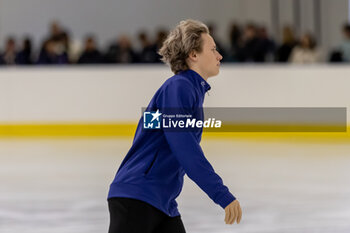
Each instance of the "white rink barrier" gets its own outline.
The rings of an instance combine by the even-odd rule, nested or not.
[[[146,106],[155,92],[164,81],[172,75],[169,68],[164,65],[116,65],[116,66],[28,67],[0,67],[0,124],[19,122],[47,123],[54,122],[134,122],[138,120],[141,115],[141,108]],[[331,66],[327,65],[302,66],[296,65],[239,65],[223,64],[219,75],[208,80],[212,88],[205,98],[205,106],[214,107],[350,107],[350,66],[344,65]],[[347,117],[349,121],[349,113]]]

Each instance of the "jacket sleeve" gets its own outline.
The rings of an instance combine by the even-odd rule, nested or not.
[[[194,181],[214,202],[224,208],[229,204],[236,199],[230,192],[228,188],[224,185],[222,180],[205,157],[198,140],[194,131],[183,129],[176,131],[163,130],[166,140],[169,145],[173,155],[174,155],[190,179]],[[185,81],[179,82],[167,86],[159,97],[157,105],[162,109],[163,115],[172,113],[172,109],[174,108],[182,114],[192,114],[191,109],[196,108],[196,98],[195,91],[191,85]]]

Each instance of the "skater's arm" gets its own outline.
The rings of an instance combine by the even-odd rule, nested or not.
[[[230,192],[228,188],[224,185],[222,180],[205,157],[194,132],[185,129],[175,132],[171,132],[167,130],[164,130],[165,137],[169,145],[173,155],[175,156],[185,171],[189,178],[193,180],[212,200],[223,208],[227,207],[231,203],[236,199]],[[165,113],[170,113],[166,110],[170,108],[179,108],[181,114],[192,114],[191,110],[195,105],[196,100],[195,98],[194,91],[190,86],[183,83],[180,85],[174,85],[170,88],[168,88],[163,92],[158,101],[159,105],[164,108]]]
[[[177,159],[185,171],[189,178],[193,180],[214,202],[218,204],[223,208],[224,208],[236,199],[229,191],[229,189],[224,185],[222,180],[219,175],[215,172],[213,168],[207,159],[206,159],[200,146],[196,141],[195,137],[192,132],[165,132],[165,136],[173,155],[175,155]]]

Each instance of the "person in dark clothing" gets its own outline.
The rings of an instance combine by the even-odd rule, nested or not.
[[[102,62],[102,56],[99,50],[97,49],[96,42],[93,36],[88,36],[85,40],[85,48],[77,62],[79,64],[97,64]]]
[[[132,47],[131,41],[128,36],[124,35],[123,35],[118,38],[117,42],[112,44],[109,48],[105,56],[105,62],[108,63],[134,63],[138,62],[138,60],[137,55]]]
[[[157,34],[156,32],[155,49],[156,51],[160,51],[159,50],[163,45],[163,43],[167,37],[168,33],[167,30],[163,29],[158,29]],[[161,62],[161,57],[157,52],[157,56],[156,63],[161,63],[162,61]]]
[[[157,48],[156,44],[152,44],[147,35],[146,32],[140,32],[138,36],[138,38],[141,44],[141,51],[139,55],[139,62],[144,63],[153,63],[157,62],[158,59]]]
[[[268,35],[267,31],[265,27],[261,27],[257,29],[258,31],[258,40],[254,57],[254,61],[257,62],[264,62],[268,61],[272,62],[274,59],[275,47],[275,43]]]
[[[63,41],[63,36],[64,38],[66,33],[67,34],[62,27],[58,21],[52,21],[49,27],[49,34],[46,38],[48,39],[46,40],[52,40],[56,42],[60,42]]]
[[[32,58],[32,42],[30,38],[28,37],[26,37],[23,41],[23,43],[21,51],[19,51],[16,57],[16,64],[23,65],[30,65],[33,63]]]
[[[66,52],[62,51],[62,47],[54,40],[51,40],[51,39],[44,42],[40,53],[37,62],[37,64],[47,65],[52,64],[67,64],[69,63],[68,58],[68,56]]]
[[[60,62],[56,64],[66,64],[75,63],[79,57],[76,55],[81,53],[77,53],[76,51],[72,51],[71,45],[72,46],[71,36],[68,30],[62,27],[57,21],[53,21],[50,25],[49,31],[49,35],[45,41],[53,41],[54,43],[54,48],[56,56],[57,57],[59,58]],[[66,59],[68,60],[66,61],[62,61]]]
[[[257,34],[257,29],[256,25],[252,24],[249,24],[245,27],[242,39],[242,45],[239,47],[237,55],[237,60],[241,62],[253,62],[257,60],[257,48],[259,41]]]
[[[288,62],[290,55],[293,49],[297,44],[297,40],[295,38],[292,28],[288,26],[285,26],[283,29],[282,39],[282,43],[278,48],[276,52],[275,60],[278,62]]]
[[[230,40],[230,54],[228,59],[231,61],[238,61],[239,52],[242,45],[242,34],[240,26],[236,23],[232,23],[230,27],[230,32],[229,36]]]
[[[38,58],[36,62],[38,64],[69,64],[68,49],[68,34],[61,26],[58,21],[53,21],[49,26],[49,34],[42,44],[40,52]]]
[[[194,117],[192,119],[204,121],[203,105],[205,94],[211,88],[207,81],[211,77],[218,75],[222,58],[218,51],[206,25],[198,21],[192,20],[184,20],[170,32],[159,51],[163,62],[169,64],[174,76],[167,79],[164,83],[155,93],[139,122],[132,145],[120,166],[110,186],[107,199],[109,208],[110,218],[109,233],[186,233],[178,210],[176,199],[182,190],[185,173],[191,179],[217,204],[225,210],[225,224],[240,223],[242,211],[239,203],[205,157],[200,145],[203,127],[179,129],[175,127],[169,130],[165,127],[161,127],[161,116],[170,116],[176,113]],[[145,120],[146,112],[150,116],[149,121]]]

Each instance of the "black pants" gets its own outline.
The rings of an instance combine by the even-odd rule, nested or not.
[[[185,229],[180,216],[172,217],[167,216],[166,214],[149,204],[139,200],[128,198],[121,198],[110,198],[108,201],[110,216],[110,220],[109,233],[185,233]]]

